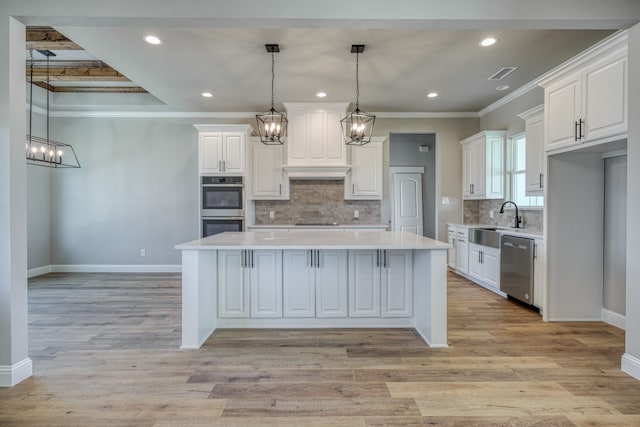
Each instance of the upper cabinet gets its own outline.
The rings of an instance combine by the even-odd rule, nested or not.
[[[628,79],[627,48],[625,43],[602,53],[586,58],[583,65],[570,73],[552,77],[540,83],[545,89],[545,111],[544,115],[546,150],[549,151],[604,139],[623,138],[627,131],[627,105]]]
[[[243,175],[246,169],[245,162],[246,141],[252,130],[251,125],[195,125],[199,132],[199,174],[205,174],[228,175]]]
[[[251,198],[255,200],[289,200],[289,181],[283,169],[284,149],[285,145],[263,145],[257,137],[251,143],[251,162],[252,166],[251,171]]]
[[[345,179],[345,199],[379,200],[382,199],[383,189],[383,168],[384,138],[373,138],[371,143],[361,146],[351,146],[347,148],[347,157],[350,161],[351,165],[351,169]]]
[[[526,146],[525,196],[544,196],[544,182],[546,174],[546,160],[544,146],[544,105],[540,105],[518,115],[521,118],[525,120]]]
[[[463,199],[499,199],[504,198],[504,157],[505,131],[483,131],[461,141],[463,148]]]
[[[287,162],[287,166],[346,166],[346,146],[343,140],[340,120],[346,115],[347,103],[285,103],[289,120]]]

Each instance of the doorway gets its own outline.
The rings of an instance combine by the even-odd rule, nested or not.
[[[436,240],[437,234],[436,174],[436,133],[390,133],[390,153],[389,162],[391,168],[398,167],[421,167],[425,169],[422,175],[422,207],[423,235]],[[395,209],[392,205],[390,209]],[[393,200],[389,201],[393,204]]]

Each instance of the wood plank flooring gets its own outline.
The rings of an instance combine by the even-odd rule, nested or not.
[[[32,279],[29,286],[30,353],[34,363],[34,376],[13,388],[0,389],[0,426],[271,426],[298,427],[335,426],[340,427],[427,426],[640,426],[640,382],[622,373],[619,368],[624,348],[624,331],[602,323],[544,323],[539,316],[449,273],[449,349],[431,349],[410,329],[248,330],[218,330],[200,350],[180,350],[181,287],[179,274],[52,274]]]

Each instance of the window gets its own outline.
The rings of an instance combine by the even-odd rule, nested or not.
[[[525,195],[526,187],[526,136],[524,132],[513,136],[509,139],[508,154],[509,158],[508,167],[508,199],[514,201],[518,206],[523,208],[540,207],[544,206],[544,197],[528,196]]]

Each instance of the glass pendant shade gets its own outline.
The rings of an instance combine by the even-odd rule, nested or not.
[[[287,130],[288,121],[284,113],[277,112],[274,107],[274,92],[275,74],[274,70],[275,66],[274,53],[280,52],[278,44],[267,44],[265,46],[268,53],[271,53],[271,69],[272,73],[271,86],[271,106],[270,110],[256,115],[258,130],[259,135],[262,143],[266,145],[280,145],[284,144]]]
[[[342,130],[346,145],[365,145],[371,141],[376,116],[372,114],[359,110],[359,54],[364,52],[364,45],[352,45],[351,49],[351,53],[356,53],[356,108],[345,116],[341,121]]]

